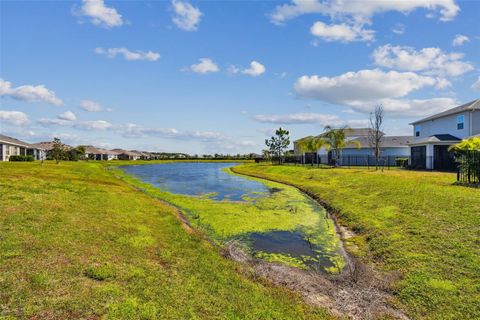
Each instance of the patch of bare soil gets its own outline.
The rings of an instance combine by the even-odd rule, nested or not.
[[[236,242],[231,242],[225,247],[225,255],[234,260],[250,266],[253,271],[251,276],[264,278],[275,285],[282,286],[301,294],[307,303],[315,306],[324,307],[330,310],[332,314],[340,318],[357,319],[376,319],[388,317],[395,319],[409,319],[402,312],[391,307],[388,302],[392,295],[388,290],[390,283],[399,276],[378,273],[371,267],[349,258],[348,263],[340,275],[331,275],[317,271],[310,271],[263,261],[253,258],[244,252]]]

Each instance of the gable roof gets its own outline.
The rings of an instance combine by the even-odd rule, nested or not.
[[[370,128],[348,128],[346,129],[345,130],[345,135],[347,138],[352,137],[368,137],[370,133],[373,130]],[[294,143],[299,142],[303,140],[308,138],[312,138],[314,136],[308,136],[295,140]],[[323,137],[328,132],[324,132],[320,134],[315,137]],[[331,129],[335,131],[335,128]]]
[[[28,143],[24,142],[15,138],[7,136],[0,134],[0,142],[2,142],[14,145],[23,147],[30,148],[33,146]]]
[[[442,112],[422,119],[414,122],[410,123],[412,125],[428,121],[437,119],[443,117],[466,111],[480,111],[480,99],[476,99],[467,103]]]
[[[420,144],[430,143],[441,142],[458,142],[462,140],[460,138],[453,136],[449,134],[437,134],[439,135],[434,135],[418,140],[416,140],[410,144]]]
[[[413,142],[414,138],[411,136],[383,136],[381,144],[381,148],[404,147],[408,147],[409,144]],[[349,140],[345,148],[349,149],[350,148],[358,148],[357,144],[352,142],[354,141],[360,145],[360,148],[371,148],[370,142],[368,137],[358,137],[353,139]]]
[[[47,142],[42,142],[31,144],[31,146],[35,148],[40,149],[47,151],[49,151],[53,149],[53,142],[51,141]],[[64,148],[69,149],[73,148],[70,145],[62,144]]]

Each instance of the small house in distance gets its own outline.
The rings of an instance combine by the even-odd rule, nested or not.
[[[453,153],[449,151],[449,147],[459,142],[464,139],[480,134],[480,99],[478,99],[445,111],[411,123],[413,127],[414,139],[410,144],[411,162],[411,166],[415,168],[445,171],[450,171],[456,169],[456,165]]]

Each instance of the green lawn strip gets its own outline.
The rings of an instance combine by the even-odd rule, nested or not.
[[[310,242],[323,248],[323,254],[329,257],[333,265],[328,271],[336,272],[343,267],[344,263],[342,256],[337,252],[340,244],[333,222],[325,216],[325,210],[319,206],[313,201],[295,188],[281,184],[262,180],[269,188],[277,190],[271,196],[259,197],[252,202],[244,202],[218,201],[203,197],[196,197],[174,194],[140,181],[134,177],[126,174],[120,169],[110,168],[117,176],[138,187],[148,194],[173,204],[186,214],[192,226],[206,232],[209,238],[213,239],[216,243],[221,245],[230,240],[241,240],[251,233],[264,233],[274,231],[287,231],[294,232],[299,231],[309,235]],[[259,253],[263,259],[274,262],[279,262],[298,267],[307,268],[304,262],[305,256],[302,260],[288,255]]]
[[[273,288],[254,282],[239,272],[237,264],[221,257],[212,245],[183,229],[173,208],[158,201],[118,179],[101,164],[92,162],[35,163],[0,163],[0,317],[45,319],[92,318],[103,316],[114,319],[326,319],[328,315],[324,310],[312,308],[303,304],[298,296],[280,288]]]
[[[364,254],[364,259],[375,263],[385,270],[393,271],[398,269],[404,277],[395,284],[396,304],[408,312],[413,318],[436,319],[480,319],[480,190],[453,185],[455,178],[455,174],[398,170],[377,171],[364,169],[321,169],[306,167],[258,165],[243,165],[234,168],[236,172],[253,176],[291,184],[318,196],[340,212],[339,217],[340,222],[359,234],[352,240],[361,247],[359,254]]]

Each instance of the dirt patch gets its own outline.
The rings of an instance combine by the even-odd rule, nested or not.
[[[282,286],[299,293],[303,296],[306,302],[312,305],[329,309],[332,314],[341,318],[347,317],[351,319],[376,319],[388,317],[399,319],[409,319],[401,312],[391,307],[388,302],[392,295],[388,291],[389,284],[395,277],[389,276],[376,272],[371,268],[352,259],[340,275],[330,275],[316,271],[310,271],[263,261],[253,258],[244,252],[236,242],[230,242],[225,249],[225,255],[231,259],[250,266],[252,271],[251,276],[264,278],[275,285]]]

